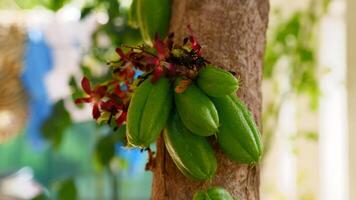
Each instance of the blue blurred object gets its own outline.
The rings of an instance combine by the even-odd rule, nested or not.
[[[123,143],[120,142],[116,144],[115,149],[116,149],[116,153],[118,156],[126,161],[127,161],[128,165],[128,171],[127,171],[129,175],[134,175],[143,170],[144,168],[144,166],[143,166],[139,163],[143,160],[145,160],[146,154],[141,152],[141,151],[142,150],[133,148],[127,149],[124,147]]]
[[[136,71],[135,69],[135,73],[134,78],[138,78],[139,76],[143,75],[143,72],[137,69]]]
[[[45,40],[43,34],[40,30],[35,29],[28,31],[28,35],[24,57],[24,70],[22,75],[22,79],[24,87],[25,87],[30,98],[29,101],[29,118],[26,130],[26,132],[34,146],[39,147],[43,146],[44,142],[40,132],[41,126],[45,119],[50,116],[51,110],[51,103],[48,97],[46,90],[44,79],[46,75],[53,67],[53,62],[52,49],[48,45]]]

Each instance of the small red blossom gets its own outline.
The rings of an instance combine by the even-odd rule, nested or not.
[[[90,95],[88,97],[80,98],[76,99],[75,102],[76,104],[87,103],[93,103],[93,106],[92,115],[94,119],[98,119],[100,116],[100,110],[99,108],[102,101],[100,100],[104,97],[107,90],[107,86],[98,86],[93,89],[91,87],[89,79],[87,77],[83,77],[81,84],[84,91],[87,95]]]
[[[189,38],[189,42],[190,40],[192,50],[199,56],[201,56],[201,47],[199,43],[198,43],[196,38],[193,33],[192,29],[190,25],[187,26],[190,33]]]
[[[169,54],[167,46],[164,41],[159,38],[158,35],[156,35],[154,43],[154,48],[156,49],[157,53],[157,58],[160,60],[164,60],[168,55]]]
[[[134,78],[135,72],[132,68],[131,66],[126,66],[124,69],[120,70],[118,74],[120,79],[123,81],[130,80]]]
[[[126,110],[125,112],[122,112],[118,118],[116,119],[116,123],[119,127],[120,126],[126,121],[127,114]]]
[[[162,66],[159,66],[155,68],[153,74],[151,81],[153,83],[157,82],[159,79],[164,73],[164,68],[163,70]]]

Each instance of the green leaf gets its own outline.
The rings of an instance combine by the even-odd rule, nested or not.
[[[69,86],[70,86],[74,88],[78,88],[78,84],[77,84],[74,76],[72,75],[70,78],[69,82]]]
[[[303,47],[298,50],[301,61],[305,62],[314,61],[315,59],[313,50],[305,47]]]
[[[81,87],[80,88],[76,81],[74,76],[73,75],[70,77],[69,84],[72,94],[71,97],[73,101],[73,103],[76,99],[81,98],[86,95]],[[75,104],[78,108],[82,108],[85,106],[82,104]]]
[[[69,0],[44,0],[43,3],[44,6],[53,11],[57,11],[62,8],[65,4],[69,2]]]
[[[311,132],[313,131],[309,132],[308,132],[304,134],[305,139],[313,141],[318,141],[319,137],[318,133],[316,132]]]
[[[40,3],[39,0],[15,0],[15,3],[22,9],[30,9],[36,6]]]
[[[89,67],[84,65],[81,65],[81,69],[83,73],[83,75],[89,78],[89,79],[93,77],[92,73]]]
[[[124,124],[120,127],[119,127],[117,131],[115,131],[114,135],[113,133],[113,138],[115,142],[123,142],[125,147],[127,141],[126,140],[126,124]]]
[[[77,198],[77,192],[75,184],[73,179],[69,179],[64,181],[60,183],[59,184],[59,188],[57,194],[57,199],[60,200],[76,200]]]
[[[39,195],[32,199],[30,200],[48,200],[49,198],[45,196],[47,195],[44,195],[43,193]]]
[[[90,5],[86,6],[81,9],[81,14],[80,19],[82,20],[86,18],[89,14],[91,14],[94,8],[94,6]]]
[[[102,166],[108,166],[113,158],[115,154],[115,143],[113,138],[112,135],[107,135],[98,139],[95,148],[95,154],[97,159]]]
[[[45,138],[51,142],[53,146],[57,148],[61,143],[65,131],[72,123],[72,121],[69,113],[64,106],[64,102],[65,101],[61,100],[56,103],[55,104],[53,108],[52,114],[45,122],[41,128],[42,134]]]
[[[322,7],[323,9],[322,8],[323,13],[326,13],[328,10],[331,0],[322,0],[322,5],[323,3]]]

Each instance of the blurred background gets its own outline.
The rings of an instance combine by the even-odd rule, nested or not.
[[[132,16],[132,0],[0,0],[0,199],[92,199],[114,199],[134,200],[149,199],[151,187],[152,173],[144,171],[148,153],[137,150],[126,150],[119,141],[111,129],[104,125],[98,125],[92,119],[90,106],[76,106],[72,100],[84,95],[80,89],[80,81],[83,74],[95,82],[99,82],[109,75],[107,61],[116,60],[115,47],[125,44],[133,45],[143,42]],[[263,136],[266,152],[261,165],[261,200],[356,200],[356,157],[352,156],[356,149],[352,142],[356,142],[356,136],[352,134],[356,127],[356,83],[356,56],[351,53],[356,51],[356,2],[352,0],[307,0],[293,1],[271,0],[271,7],[265,59],[263,90]]]

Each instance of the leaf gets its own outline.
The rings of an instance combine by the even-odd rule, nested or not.
[[[59,183],[59,188],[57,194],[57,199],[60,200],[76,200],[77,198],[77,192],[75,184],[73,179],[69,179]]]
[[[314,61],[315,59],[313,50],[305,47],[303,47],[299,49],[298,50],[301,61],[306,62],[310,61]]]
[[[319,137],[318,133],[316,132],[311,132],[313,131],[309,132],[308,132],[304,134],[305,139],[307,139],[313,141],[318,141]]]
[[[15,3],[22,9],[30,9],[34,7],[39,4],[38,0],[15,0]]]
[[[65,101],[61,100],[56,103],[55,104],[53,108],[52,114],[45,122],[41,128],[41,130],[43,137],[50,141],[54,147],[58,147],[61,143],[65,131],[72,123],[72,121],[69,113],[64,106],[64,102]]]
[[[323,6],[322,4],[323,11],[322,9],[323,13],[326,13],[328,10],[331,0],[322,0],[322,1]]]
[[[126,143],[126,124],[123,124],[118,130],[114,132],[113,137],[113,139],[115,143],[119,142],[123,142],[125,147]]]
[[[57,11],[62,8],[65,4],[69,2],[71,0],[49,0],[49,2],[46,7],[54,11]]]
[[[84,65],[80,65],[82,66],[80,67],[82,71],[84,76],[89,78],[90,79],[94,78],[93,77],[92,73],[89,67]]]
[[[47,197],[42,193],[41,194],[30,200],[46,200],[50,198]]]
[[[77,84],[74,76],[72,74],[69,81],[69,86],[76,88],[78,88],[78,84]]]
[[[86,18],[86,17],[93,11],[94,7],[95,6],[90,5],[83,7],[81,10],[81,14],[80,19],[82,20]]]
[[[72,93],[71,97],[74,102],[78,99],[81,98],[86,95],[83,91],[83,89],[81,89],[77,83],[74,76],[72,75],[70,78],[69,83],[68,83],[70,87]],[[78,103],[74,104],[75,106],[79,108],[83,108],[85,106],[81,103],[77,104]]]
[[[102,166],[108,166],[113,158],[115,154],[115,143],[113,138],[111,135],[107,135],[98,139],[95,148],[95,154],[97,159]]]

